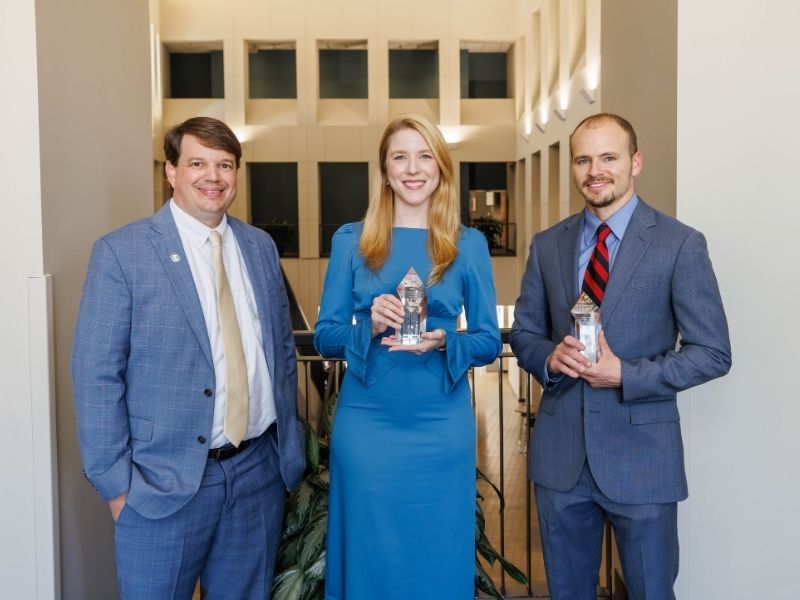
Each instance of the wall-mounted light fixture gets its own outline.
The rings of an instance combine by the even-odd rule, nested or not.
[[[545,132],[549,116],[548,106],[547,102],[542,102],[539,106],[537,112],[537,117],[535,120],[535,125],[541,132]]]
[[[558,106],[554,107],[554,112],[562,121],[566,119],[566,111],[568,107],[569,103],[569,91],[566,86],[562,85],[558,91]]]
[[[589,104],[596,102],[596,93],[599,83],[599,64],[595,62],[587,64],[584,70],[584,85],[581,89],[580,92]]]

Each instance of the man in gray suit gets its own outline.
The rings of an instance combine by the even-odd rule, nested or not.
[[[241,146],[232,131],[222,121],[198,116],[176,126],[165,136],[166,174],[174,190],[173,199],[154,215],[112,232],[95,242],[89,265],[73,348],[73,383],[80,445],[86,476],[109,506],[114,521],[118,587],[123,599],[191,599],[198,577],[208,598],[262,600],[269,597],[282,522],[285,490],[297,486],[304,470],[303,439],[296,416],[296,363],[287,299],[275,245],[267,234],[225,214],[235,197]]]
[[[571,136],[572,175],[587,204],[584,210],[533,237],[510,341],[521,366],[541,382],[543,393],[531,440],[529,476],[534,482],[548,583],[552,600],[586,600],[596,598],[604,522],[609,519],[613,527],[629,596],[636,600],[673,599],[678,567],[677,502],[688,497],[676,393],[725,374],[732,364],[727,322],[703,235],[652,208],[634,194],[634,179],[643,167],[633,127],[618,115],[598,114],[581,122]],[[600,308],[602,331],[599,335],[599,354],[595,363],[583,356],[570,311],[583,290]]]

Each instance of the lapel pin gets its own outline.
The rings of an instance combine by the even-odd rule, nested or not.
[[[176,263],[180,262],[181,259],[179,255],[174,253],[169,256],[170,260],[174,263]]]

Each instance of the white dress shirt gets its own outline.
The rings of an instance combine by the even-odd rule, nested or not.
[[[222,235],[223,245],[223,260],[239,323],[247,368],[249,389],[248,425],[244,439],[254,438],[263,433],[276,419],[272,382],[265,358],[260,320],[253,290],[240,249],[233,232],[227,222],[227,217],[223,216],[221,223],[214,229]],[[198,294],[204,317],[214,363],[216,384],[214,414],[211,433],[210,448],[217,448],[228,442],[223,433],[226,396],[226,366],[217,308],[215,274],[209,237],[212,229],[187,214],[174,201],[170,201],[170,208],[177,227]]]

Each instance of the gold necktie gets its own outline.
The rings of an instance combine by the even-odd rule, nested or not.
[[[247,371],[241,335],[234,304],[222,257],[222,235],[217,231],[212,231],[209,238],[211,242],[216,283],[217,306],[227,374],[226,383],[226,403],[223,427],[223,433],[232,444],[238,447],[246,433],[248,416],[248,399],[249,395]]]

